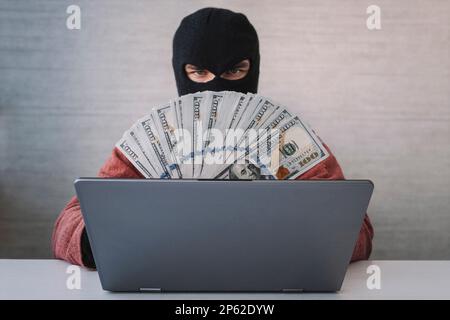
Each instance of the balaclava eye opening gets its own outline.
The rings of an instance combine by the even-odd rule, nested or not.
[[[260,59],[258,37],[255,29],[243,14],[224,9],[214,8],[204,8],[184,17],[173,38],[173,53],[172,62],[179,96],[191,93],[208,90],[217,91],[227,90],[245,93],[249,92],[256,93],[258,85]],[[188,78],[185,69],[185,64],[191,64],[208,70],[215,74],[215,79],[205,83],[197,83]],[[238,63],[246,59],[250,59],[250,68],[247,75],[243,78],[238,80],[229,80],[220,78],[221,74],[231,69]]]

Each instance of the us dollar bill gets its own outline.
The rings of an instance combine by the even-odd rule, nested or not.
[[[201,176],[201,171],[203,160],[203,144],[204,126],[204,122],[207,116],[207,110],[205,101],[208,101],[210,96],[210,92],[207,92],[203,94],[193,94],[192,99],[192,109],[193,116],[189,119],[192,119],[192,130],[193,160],[193,169],[192,176],[197,178]]]
[[[133,165],[145,178],[158,178],[157,172],[152,172],[149,170],[150,164],[144,162],[146,161],[144,155],[140,152],[138,147],[132,144],[128,138],[124,136],[116,144],[116,146],[122,153]]]
[[[157,123],[157,128],[159,135],[161,138],[161,145],[163,152],[166,156],[168,163],[168,165],[172,178],[182,178],[181,170],[177,161],[177,142],[176,131],[177,127],[175,109],[174,111],[173,105],[169,103],[169,104],[154,109],[153,112],[155,116],[154,118]]]
[[[200,169],[199,176],[202,176],[205,164],[204,160],[206,155],[209,151],[209,145],[211,141],[211,132],[216,125],[219,117],[222,113],[222,103],[225,96],[225,92],[214,92],[210,94],[210,99],[208,99],[206,107],[208,109],[207,113],[206,126],[204,134],[204,138],[202,150],[202,161]]]
[[[262,144],[267,150],[263,152],[269,161],[265,161],[265,165],[273,174],[278,179],[294,179],[326,159],[329,155],[329,153],[315,133],[297,116],[296,116],[279,125],[278,129],[278,133],[276,137],[270,136],[264,137],[268,140]],[[261,153],[263,148],[257,151]]]
[[[328,152],[321,141],[305,122],[286,108],[265,97],[258,94],[225,91],[219,92],[206,91],[188,94],[171,100],[167,103],[153,108],[149,114],[139,119],[130,129],[126,131],[116,146],[145,178],[180,179],[198,178],[219,179],[295,179],[328,157]]]
[[[154,117],[154,114],[150,114],[150,115],[141,119],[136,127],[139,131],[139,135],[144,143],[147,147],[148,152],[154,154],[154,164],[158,166],[161,179],[162,178],[172,178],[172,169],[170,165],[169,160],[163,149],[162,144],[161,137],[159,136]]]

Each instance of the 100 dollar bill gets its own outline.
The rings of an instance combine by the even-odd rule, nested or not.
[[[264,163],[266,167],[270,170],[277,179],[294,179],[326,159],[330,155],[320,140],[310,128],[300,120],[299,116],[295,116],[279,126],[278,133],[275,138],[268,136],[263,143],[258,146],[258,152],[270,160],[260,161],[260,156],[256,157],[258,161]],[[279,151],[275,152],[275,147]]]

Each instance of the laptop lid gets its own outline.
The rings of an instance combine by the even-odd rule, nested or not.
[[[115,291],[337,291],[341,287],[373,189],[373,183],[365,180],[316,181],[289,180],[279,181],[219,181],[79,178],[74,182],[102,286],[106,290]]]

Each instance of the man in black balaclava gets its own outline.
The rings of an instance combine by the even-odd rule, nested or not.
[[[178,91],[180,95],[206,90],[219,91],[226,90],[257,93],[259,70],[259,49],[256,31],[244,15],[223,9],[205,8],[194,13],[184,18],[175,34],[173,41],[173,65]],[[53,251],[56,257],[80,265],[95,268],[95,263],[83,219],[78,199],[74,197],[64,208],[55,224],[54,232],[52,237]],[[100,175],[112,178],[144,178],[133,165],[118,149],[114,148],[112,154],[100,171]],[[325,146],[330,154],[326,161],[315,167],[300,177],[302,179],[344,179],[342,171],[331,151]],[[366,214],[352,257],[352,261],[364,259],[368,259],[372,247],[373,229],[368,216]],[[261,173],[256,166],[247,164],[243,166],[234,166],[230,168],[229,174],[238,178],[244,175],[261,177]],[[293,146],[289,145],[283,152],[290,153]]]
[[[245,15],[224,9],[214,8],[204,8],[184,17],[173,38],[173,56],[172,60],[179,96],[191,93],[208,90],[217,91],[227,90],[245,93],[249,92],[256,93],[258,85],[260,55],[258,39],[256,31]]]

